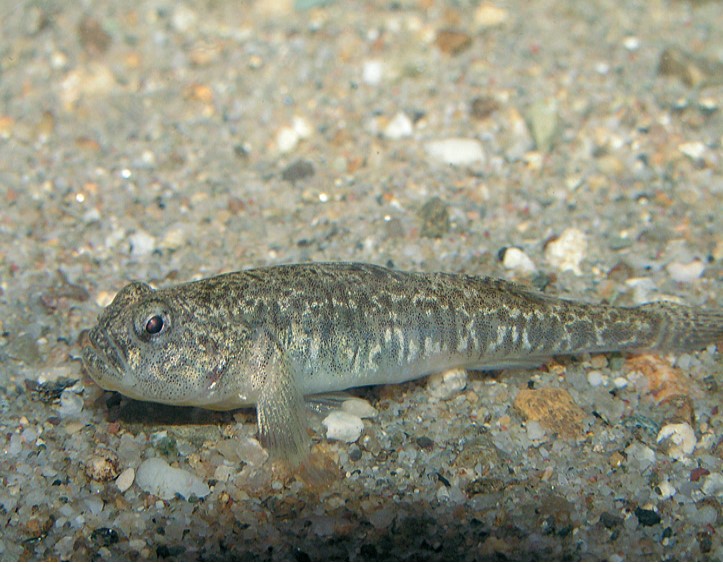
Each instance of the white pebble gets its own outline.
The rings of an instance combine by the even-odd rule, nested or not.
[[[292,120],[292,127],[293,129],[301,140],[310,138],[313,133],[313,128],[310,122],[306,118],[299,116],[294,116]]]
[[[675,487],[671,484],[667,478],[660,482],[657,486],[657,491],[656,491],[661,499],[668,499],[672,497],[677,491]]]
[[[676,359],[675,366],[681,369],[687,372],[687,371],[691,370],[692,367],[695,362],[695,358],[691,355],[687,353],[683,353]]]
[[[697,142],[689,142],[678,145],[678,150],[683,154],[694,162],[699,162],[703,160],[706,151],[706,147],[704,143],[696,141]]]
[[[81,412],[83,408],[83,400],[79,395],[69,390],[64,390],[61,395],[60,400],[60,407],[58,411],[61,416],[70,418],[78,416]]]
[[[639,469],[644,470],[651,466],[655,463],[656,459],[655,451],[646,445],[643,444],[636,441],[632,443],[625,450],[629,461],[634,461],[639,468]]]
[[[688,508],[686,519],[687,522],[695,526],[704,527],[707,525],[716,526],[714,525],[718,519],[718,512],[715,507],[710,505],[694,504],[686,504],[685,507]]]
[[[587,237],[582,231],[576,228],[569,228],[564,230],[560,236],[548,244],[545,249],[545,257],[549,263],[560,271],[565,271],[570,270],[577,275],[582,275],[580,264],[585,257],[587,249]]]
[[[146,538],[137,538],[135,539],[130,539],[128,542],[128,547],[132,550],[139,552],[146,549]]]
[[[625,281],[625,284],[629,287],[633,289],[633,301],[637,304],[645,303],[650,301],[650,293],[656,290],[656,285],[652,279],[648,278],[636,277],[638,278],[630,278]]]
[[[455,395],[466,388],[468,377],[467,372],[462,369],[454,369],[441,373],[432,374],[427,381],[427,389],[431,398],[439,400],[447,399]]]
[[[629,51],[637,51],[640,47],[640,39],[634,36],[629,36],[623,39],[623,46]]]
[[[538,421],[531,421],[533,420],[527,422],[526,426],[526,430],[527,434],[529,440],[534,441],[542,440],[545,436],[545,430]]]
[[[475,11],[473,19],[474,24],[480,28],[490,28],[504,24],[509,18],[509,12],[504,8],[496,5],[492,2],[482,2]]]
[[[532,274],[537,270],[533,261],[521,250],[515,247],[510,247],[505,250],[503,258],[503,265],[506,269],[516,271],[525,274]]]
[[[82,499],[85,505],[92,515],[97,515],[101,513],[105,505],[103,501],[100,497],[94,496],[91,495]]]
[[[250,437],[245,437],[241,438],[235,439],[237,443],[237,451],[241,460],[247,464],[258,467],[262,466],[265,463],[269,456],[268,452],[260,443],[256,438]]]
[[[313,128],[307,119],[299,116],[294,116],[291,125],[282,127],[277,133],[276,138],[276,142],[277,148],[280,153],[288,153],[292,151],[298,146],[299,142],[310,137],[313,133]]]
[[[345,412],[355,415],[361,418],[372,418],[377,416],[378,412],[367,400],[360,398],[350,398],[342,403],[341,409]]]
[[[186,226],[182,224],[176,224],[165,232],[159,246],[164,249],[178,249],[183,247],[186,243],[190,229]]]
[[[322,422],[327,429],[326,435],[328,439],[351,443],[355,442],[360,436],[363,430],[364,426],[362,419],[358,416],[344,411],[332,411]]]
[[[593,371],[588,372],[587,377],[588,382],[591,386],[596,387],[604,384],[605,380],[604,376],[601,372],[596,370],[591,370]]]
[[[21,452],[23,448],[23,444],[21,436],[18,434],[13,434],[10,439],[9,444],[4,451],[8,456],[12,457],[17,456]]]
[[[174,29],[179,32],[184,33],[191,31],[196,27],[198,19],[197,13],[183,3],[174,8],[171,18],[171,22]]]
[[[73,535],[69,535],[61,538],[53,544],[53,552],[59,560],[69,560],[73,557],[74,551],[74,546],[76,541]]]
[[[707,476],[700,490],[706,495],[711,496],[723,497],[723,474],[716,472],[714,472]]]
[[[449,499],[449,493],[448,489],[445,485],[441,484],[437,490],[436,495],[437,500],[441,503],[446,503]]]
[[[135,470],[132,468],[126,468],[118,477],[115,482],[120,492],[124,492],[128,490],[131,486],[135,478]]]
[[[156,247],[156,238],[143,230],[139,230],[128,237],[128,241],[130,245],[130,254],[134,257],[140,257],[145,256],[153,252]]]
[[[368,60],[363,63],[362,76],[363,82],[370,85],[377,85],[382,81],[384,73],[384,66],[382,61],[376,60]]]
[[[613,382],[616,388],[618,389],[622,389],[626,388],[629,384],[629,382],[626,378],[622,377],[616,377]]]
[[[610,64],[606,62],[597,62],[594,67],[596,72],[601,75],[607,75],[610,71]]]
[[[222,464],[215,469],[214,475],[214,479],[221,482],[225,482],[229,480],[234,473],[234,469],[230,466]]]
[[[429,156],[434,159],[450,165],[461,166],[484,162],[485,156],[481,143],[475,139],[465,138],[450,138],[446,139],[428,142],[425,148]]]
[[[383,131],[384,136],[389,139],[399,139],[411,136],[413,132],[413,125],[411,120],[404,112],[399,112],[392,118]]]
[[[126,234],[124,230],[120,228],[117,228],[107,235],[104,241],[104,246],[108,249],[114,249],[118,244],[126,239]]]
[[[382,505],[380,509],[373,511],[368,515],[368,519],[372,526],[378,529],[385,529],[389,527],[397,517],[397,512],[392,509],[391,505]]]
[[[60,85],[61,89],[60,93],[61,101],[66,108],[71,107],[81,99],[99,96],[104,96],[114,88],[116,83],[114,74],[108,66],[99,62],[83,65],[78,68],[72,70],[65,75]]]
[[[278,151],[282,153],[287,153],[296,148],[300,140],[299,134],[291,127],[283,127],[277,132],[276,141]]]
[[[703,273],[705,269],[705,264],[700,259],[695,259],[689,263],[671,262],[666,266],[666,270],[674,281],[679,282],[691,282],[699,278]]]
[[[145,460],[139,467],[136,474],[136,483],[145,491],[165,500],[173,499],[177,493],[187,499],[192,495],[200,498],[208,495],[210,491],[207,485],[195,475],[185,470],[171,467],[166,461],[161,458],[155,457]]]
[[[657,443],[667,442],[667,452],[670,457],[676,459],[684,458],[693,453],[697,442],[694,431],[688,423],[671,423],[662,427],[657,437]]]

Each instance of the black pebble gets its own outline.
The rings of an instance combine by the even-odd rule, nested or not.
[[[101,546],[107,547],[116,544],[119,540],[119,536],[116,530],[109,528],[105,527],[101,527],[94,530],[91,534],[91,540],[97,544]]]
[[[661,518],[656,512],[652,510],[647,510],[639,507],[635,509],[635,514],[637,518],[641,525],[646,526],[652,526],[661,522]]]

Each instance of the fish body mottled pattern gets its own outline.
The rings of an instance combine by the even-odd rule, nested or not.
[[[370,265],[352,264],[313,264],[284,266],[234,273],[157,292],[160,298],[184,300],[207,325],[228,326],[239,320],[251,328],[266,327],[278,338],[298,371],[298,383],[307,394],[365,385],[397,383],[446,368],[455,367],[491,368],[575,352],[648,348],[655,343],[658,319],[636,311],[556,300],[505,281],[461,275],[406,273]]]

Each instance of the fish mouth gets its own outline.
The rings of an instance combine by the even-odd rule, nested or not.
[[[97,327],[88,334],[90,345],[85,347],[83,351],[83,362],[89,375],[103,388],[115,391],[122,391],[118,385],[129,373],[129,367],[126,359],[117,343],[107,331]]]

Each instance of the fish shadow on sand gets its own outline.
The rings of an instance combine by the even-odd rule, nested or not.
[[[195,407],[173,406],[162,404],[135,400],[127,398],[116,392],[111,392],[105,396],[108,409],[108,421],[113,422],[117,421],[124,425],[133,426],[147,426],[151,427],[162,426],[207,425],[215,425],[232,424],[242,420],[251,422],[255,417],[254,410],[250,408],[241,409],[233,411],[216,411]]]

